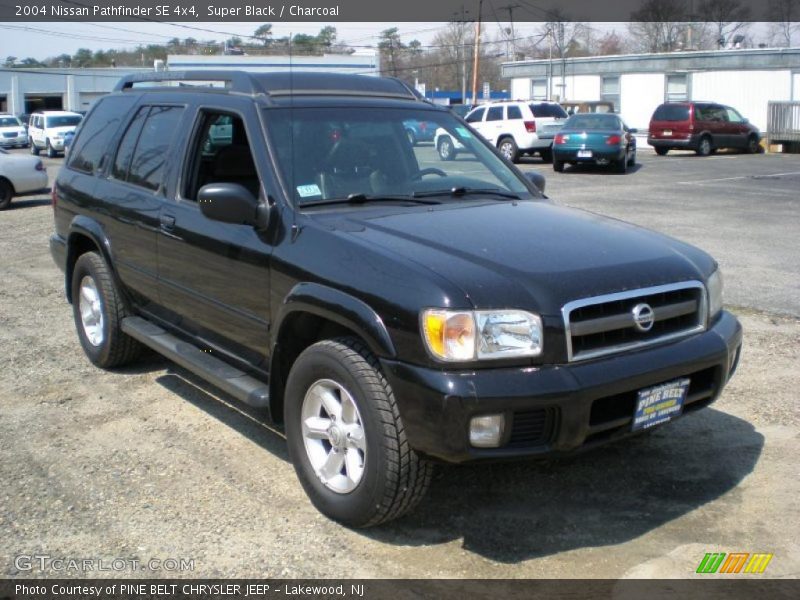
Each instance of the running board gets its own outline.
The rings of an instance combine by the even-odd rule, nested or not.
[[[253,407],[264,408],[269,406],[269,390],[268,385],[191,344],[176,337],[160,327],[140,317],[127,317],[122,320],[122,329],[125,333],[239,400]]]

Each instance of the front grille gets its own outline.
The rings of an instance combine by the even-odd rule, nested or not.
[[[534,447],[551,443],[556,424],[557,409],[553,407],[514,412],[511,433],[506,447],[513,448]]]
[[[568,358],[571,362],[638,348],[684,336],[704,330],[706,315],[706,296],[703,284],[697,281],[680,283],[641,289],[580,300],[568,303],[562,310],[566,331]],[[635,315],[637,307],[642,327],[637,327]],[[652,315],[652,323],[646,322],[647,314]]]
[[[4,132],[3,135],[3,137],[8,138],[16,138],[18,134],[15,132]]]

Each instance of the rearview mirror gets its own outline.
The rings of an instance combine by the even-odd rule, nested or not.
[[[210,219],[226,223],[256,225],[259,221],[259,205],[258,201],[249,190],[239,184],[233,183],[214,183],[202,186],[198,192],[198,201],[202,214]]]
[[[545,177],[541,173],[534,171],[526,171],[524,174],[527,179],[543,194],[545,193],[545,188],[546,182]]]

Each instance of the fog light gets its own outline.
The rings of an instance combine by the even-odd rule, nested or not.
[[[498,447],[502,439],[505,427],[505,415],[501,414],[487,415],[477,417],[473,417],[470,422],[470,442],[472,446],[481,448]]]

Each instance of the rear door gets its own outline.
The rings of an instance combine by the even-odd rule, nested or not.
[[[204,185],[215,183],[236,183],[242,185],[263,202],[267,201],[263,191],[262,178],[253,156],[267,156],[261,132],[253,128],[258,121],[253,102],[230,100],[231,104],[207,105],[197,108],[193,116],[194,126],[185,128],[187,132],[181,143],[183,157],[175,157],[183,166],[173,175],[174,187],[160,212],[160,232],[158,239],[160,300],[167,319],[182,330],[205,342],[209,348],[250,364],[258,364],[268,356],[269,301],[269,270],[272,248],[264,233],[256,231],[253,226],[229,224],[211,220],[203,215],[197,201],[198,190]]]

